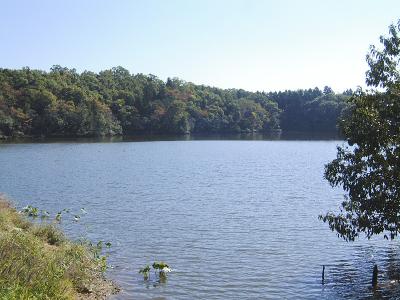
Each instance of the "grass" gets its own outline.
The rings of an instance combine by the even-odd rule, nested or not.
[[[56,225],[49,223],[34,223],[14,208],[10,204],[5,198],[0,196],[0,299],[104,299],[108,295],[116,291],[116,287],[104,278],[105,264],[104,256],[98,256],[98,249],[94,249],[87,244],[69,241]]]

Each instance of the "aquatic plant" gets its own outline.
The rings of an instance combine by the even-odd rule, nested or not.
[[[22,212],[26,215],[30,217],[35,218],[39,216],[39,209],[36,207],[34,207],[30,205],[29,205],[25,207],[24,207],[21,212]]]
[[[159,278],[161,282],[165,282],[168,273],[172,271],[168,264],[164,262],[160,261],[155,261],[152,265],[153,270],[154,268],[155,276]],[[147,265],[145,266],[139,270],[139,274],[143,274],[144,280],[148,280],[150,277],[150,267],[151,266]]]
[[[57,222],[61,222],[62,212],[58,212],[55,217],[55,219]]]
[[[42,210],[41,211],[41,212],[40,216],[42,220],[47,219],[50,217],[50,213],[48,211]]]
[[[160,261],[162,262],[154,262],[152,266],[154,270],[159,271],[159,275],[166,276],[166,272],[167,273],[171,272],[169,265],[164,262]]]
[[[62,218],[62,216],[64,213],[69,214],[70,212],[70,210],[68,209],[64,209],[60,211],[56,214],[56,215],[54,220],[59,223],[61,222]]]
[[[146,266],[142,268],[139,270],[139,274],[143,274],[144,280],[148,280],[149,278],[150,267],[151,266],[147,265]]]

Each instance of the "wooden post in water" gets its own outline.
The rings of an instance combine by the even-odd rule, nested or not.
[[[372,286],[375,287],[377,285],[378,273],[378,268],[376,264],[375,263],[373,270],[372,282]]]
[[[323,265],[322,274],[322,283],[324,286],[324,277],[325,269],[325,265]]]

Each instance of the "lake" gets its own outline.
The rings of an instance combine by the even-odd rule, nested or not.
[[[318,220],[318,215],[329,210],[336,210],[343,199],[343,192],[339,189],[333,189],[323,178],[324,165],[335,157],[336,147],[344,142],[337,140],[188,140],[183,141],[83,142],[68,141],[49,143],[0,143],[0,190],[16,202],[19,207],[30,204],[54,213],[66,207],[79,214],[82,207],[87,211],[78,223],[70,222],[68,215],[62,225],[72,238],[87,237],[94,241],[102,240],[112,242],[109,261],[112,267],[107,274],[120,284],[123,291],[111,299],[340,299],[368,298],[379,299],[400,294],[395,280],[399,269],[399,243],[384,240],[381,236],[372,239],[346,243],[329,230],[327,225]],[[156,260],[166,261],[173,269],[165,283],[154,281],[144,282],[138,272],[139,268]],[[371,289],[372,268],[375,263],[379,265],[381,286],[375,290]],[[326,265],[325,285],[321,284],[322,265]]]

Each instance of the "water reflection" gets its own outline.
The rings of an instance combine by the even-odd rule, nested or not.
[[[205,140],[233,140],[264,141],[283,140],[292,141],[301,140],[305,141],[332,140],[341,140],[342,138],[337,132],[299,132],[275,130],[267,133],[245,133],[205,134],[168,135],[149,134],[126,136],[102,137],[67,137],[59,138],[55,137],[49,138],[16,138],[5,140],[0,140],[0,144],[15,143],[70,143],[74,142],[79,143],[102,143],[125,142],[158,141],[182,141]]]

